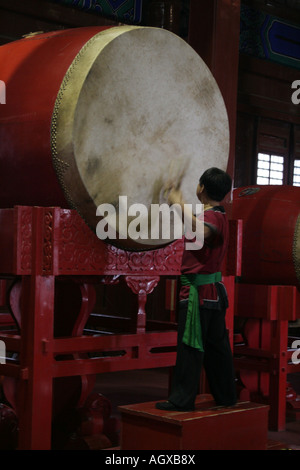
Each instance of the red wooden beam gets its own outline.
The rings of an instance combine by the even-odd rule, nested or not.
[[[227,171],[233,178],[234,174],[235,139],[238,73],[239,49],[240,17],[240,0],[191,0],[190,7],[189,37],[188,42],[202,58],[210,69],[216,80],[222,93],[228,113],[230,130],[230,151]]]

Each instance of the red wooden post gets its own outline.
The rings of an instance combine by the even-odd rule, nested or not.
[[[287,383],[287,363],[288,329],[288,321],[271,321],[271,350],[276,356],[274,367],[270,375],[270,403],[272,407],[270,411],[269,422],[270,429],[281,431],[285,430],[286,426],[286,405]]]
[[[21,339],[21,352],[20,356],[21,366],[20,394],[19,407],[19,449],[42,450],[51,450],[52,395],[52,361],[50,345],[53,338],[54,281],[54,275],[43,276],[42,271],[44,212],[42,208],[33,208],[32,239],[32,270],[31,275],[22,276],[22,316]]]
[[[234,176],[235,138],[238,72],[239,50],[240,14],[240,0],[190,0],[190,7],[189,37],[188,41],[209,67],[219,86],[224,99],[228,114],[230,129],[230,152],[227,170],[232,177]]]

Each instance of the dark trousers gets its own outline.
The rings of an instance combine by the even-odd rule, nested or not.
[[[200,308],[200,315],[204,348],[204,352],[199,351],[186,345],[182,342],[186,319],[188,301],[180,301],[178,321],[178,334],[177,357],[172,379],[171,393],[168,399],[170,402],[179,407],[193,408],[199,385],[202,367],[204,367],[209,385],[210,391],[214,398],[217,405],[230,406],[236,403],[236,393],[235,376],[231,349],[225,323],[225,317],[226,309],[224,308],[217,310],[205,308]]]

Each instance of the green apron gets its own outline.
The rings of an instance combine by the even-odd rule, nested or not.
[[[183,340],[184,343],[203,352],[204,351],[202,339],[202,335],[200,317],[199,299],[198,290],[199,286],[213,283],[221,281],[222,277],[221,271],[216,273],[208,274],[184,274],[180,276],[181,284],[184,286],[190,286],[187,315]]]

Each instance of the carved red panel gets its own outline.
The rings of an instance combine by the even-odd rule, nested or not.
[[[162,275],[179,275],[183,250],[183,240],[178,240],[163,248],[148,251],[134,252],[126,251],[99,240],[76,211],[57,208],[49,208],[22,206],[17,206],[12,209],[1,209],[0,214],[1,226],[6,228],[0,232],[2,251],[0,259],[0,271],[23,275],[31,274],[33,250],[35,250],[41,260],[40,272],[44,274],[65,275],[119,275],[123,274]],[[38,232],[32,229],[38,226]],[[43,226],[39,226],[41,221]]]

